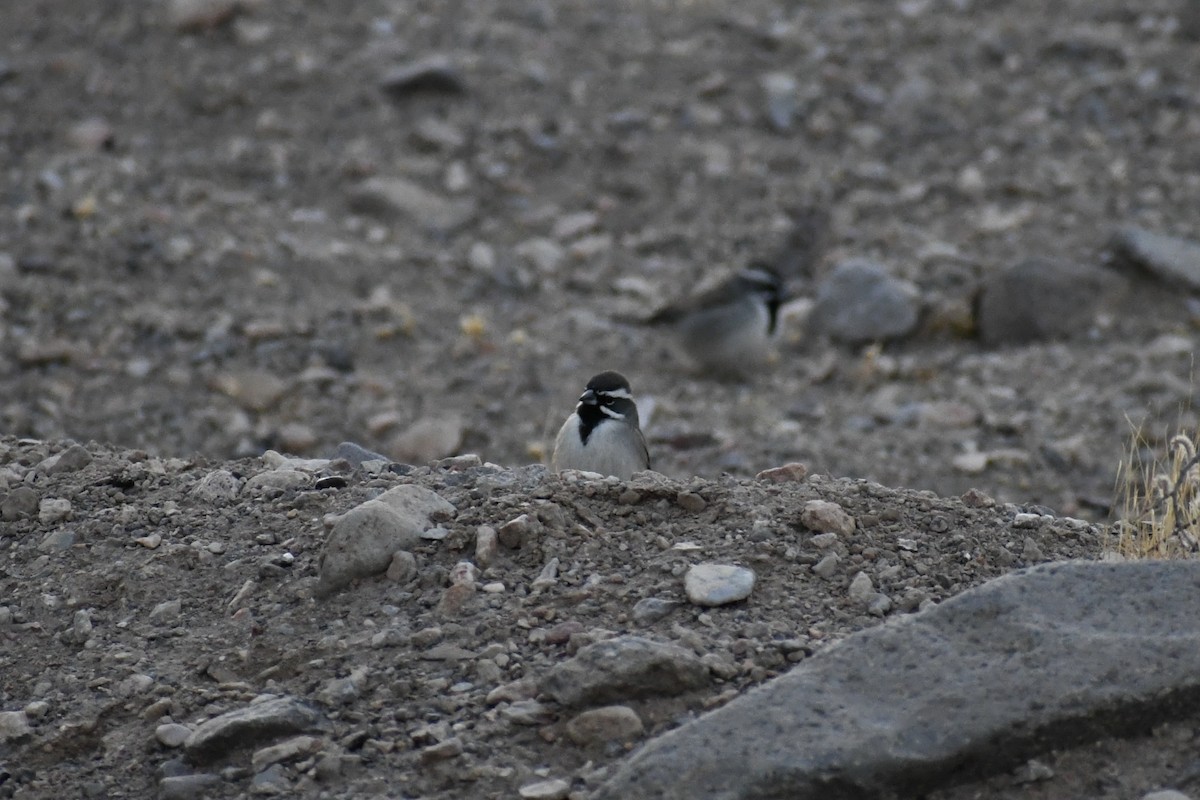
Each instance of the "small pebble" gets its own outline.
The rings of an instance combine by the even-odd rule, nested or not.
[[[166,747],[175,748],[181,747],[191,733],[191,729],[184,725],[176,723],[165,723],[156,727],[155,732],[156,739]]]
[[[519,795],[524,800],[566,800],[570,791],[570,785],[567,781],[560,779],[550,779],[525,785],[519,788]]]

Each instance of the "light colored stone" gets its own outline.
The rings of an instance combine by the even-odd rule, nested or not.
[[[764,97],[767,121],[774,130],[781,132],[789,130],[792,126],[799,107],[798,86],[797,80],[792,74],[778,71],[764,74],[760,80]]]
[[[283,468],[269,470],[255,474],[245,481],[241,491],[243,495],[251,496],[269,489],[280,491],[286,491],[312,487],[314,482],[312,475],[303,471]]]
[[[564,249],[552,240],[541,238],[533,238],[520,243],[515,249],[516,254],[522,258],[542,274],[552,274],[558,271],[566,255]]]
[[[812,566],[813,573],[825,579],[829,579],[836,574],[840,559],[837,554],[831,552],[825,556],[816,564]]]
[[[39,522],[45,525],[51,525],[69,519],[72,514],[72,504],[67,498],[48,498],[40,501],[38,508],[38,516]]]
[[[814,531],[825,533],[834,533],[840,536],[847,536],[853,533],[855,529],[855,519],[839,505],[830,501],[818,500],[806,501],[800,517],[801,523],[807,528]]]
[[[30,735],[32,730],[25,712],[21,711],[10,711],[0,712],[0,744],[8,744],[16,742]]]
[[[462,740],[456,736],[424,748],[420,753],[420,758],[423,763],[434,763],[456,758],[462,754],[464,749]]]
[[[485,569],[495,563],[499,549],[499,539],[496,529],[488,525],[480,525],[476,531],[475,559],[479,566]]]
[[[338,590],[356,579],[381,573],[388,569],[397,551],[411,551],[420,541],[420,533],[432,525],[432,517],[447,517],[454,513],[454,507],[430,489],[410,484],[405,484],[393,488],[376,498],[359,505],[337,519],[330,533],[320,559],[320,592],[327,593]]]
[[[355,700],[365,691],[371,669],[364,665],[352,669],[350,675],[340,678],[334,678],[329,680],[316,692],[315,699],[323,705],[330,708],[334,708],[351,703]]]
[[[288,385],[283,379],[264,370],[256,369],[245,369],[217,374],[210,380],[210,387],[229,397],[242,408],[248,411],[261,413],[276,408],[288,389]]]
[[[519,796],[524,800],[566,800],[570,792],[570,784],[562,779],[550,779],[524,785],[518,789]]]
[[[1166,789],[1147,793],[1142,796],[1140,800],[1192,800],[1191,796],[1182,792],[1171,789]]]
[[[864,603],[868,601],[873,595],[875,591],[873,583],[871,579],[865,572],[859,571],[854,575],[848,588],[848,595],[851,599]]]
[[[1135,227],[1128,227],[1119,231],[1114,238],[1114,245],[1120,253],[1164,282],[1189,289],[1193,291],[1200,289],[1200,243],[1192,240]]]
[[[149,620],[156,623],[163,624],[174,622],[180,617],[182,610],[182,602],[178,598],[173,600],[165,601],[159,603],[149,612]]]
[[[182,747],[188,736],[192,733],[192,729],[185,725],[174,723],[165,723],[155,727],[155,738],[162,744],[167,747],[174,748]]]
[[[718,606],[740,601],[746,599],[752,593],[756,580],[756,576],[753,570],[741,566],[720,564],[697,564],[690,567],[685,575],[684,586],[688,601],[695,605],[706,606]]]

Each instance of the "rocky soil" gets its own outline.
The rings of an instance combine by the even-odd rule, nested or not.
[[[544,778],[579,790],[595,785],[631,746],[779,674],[854,631],[927,606],[1015,568],[1048,560],[1099,557],[1105,537],[1097,526],[1067,519],[1049,527],[1016,527],[1015,511],[974,493],[969,504],[847,479],[675,481],[648,473],[632,482],[559,480],[539,466],[512,471],[460,459],[398,475],[369,461],[364,468],[255,459],[227,463],[152,457],[143,452],[7,439],[2,448],[5,529],[2,682],[8,729],[3,789],[17,797],[38,797],[69,784],[92,796],[153,797],[165,778],[171,796],[310,793],[333,798],[399,791],[403,797],[509,797]],[[340,587],[323,585],[332,568],[321,556],[335,516],[398,486],[423,487],[442,503],[406,556],[383,561],[388,572]],[[547,698],[551,671],[590,644],[630,633],[677,647],[701,672],[687,681],[670,671],[644,684],[616,685],[603,706],[622,705],[631,719],[580,728],[578,703]],[[322,712],[322,724],[300,723],[282,732],[314,736],[268,771],[245,750],[276,744],[270,736],[228,735],[208,750],[187,737],[203,722],[265,695],[301,699]],[[711,602],[687,588],[689,566],[707,563],[742,565],[756,576],[740,602]]]
[[[0,691],[0,793],[143,797],[297,793],[315,796],[506,797],[543,780],[586,794],[630,747],[818,653],[830,642],[1029,563],[1100,556],[1116,470],[1134,426],[1145,426],[1147,456],[1174,425],[1194,425],[1195,215],[1200,187],[1199,14],[1183,1],[983,4],[969,0],[779,4],[320,2],[51,0],[6,8],[0,40],[0,432]],[[792,294],[775,367],[748,384],[719,384],[689,373],[637,319],[723,270],[762,256],[783,269]],[[634,699],[617,744],[572,740],[574,715],[523,685],[595,641],[632,633],[680,645],[706,664],[704,687]],[[631,377],[660,479],[631,486],[553,481],[533,467],[589,375],[610,367]],[[316,591],[327,518],[405,482],[429,488],[454,506],[407,560],[330,595]],[[1128,796],[1170,784],[1184,789],[1195,741],[1186,722],[1146,740],[1046,756],[1050,771],[957,790],[961,796]],[[302,699],[322,713],[290,753],[249,758],[255,747],[185,747],[200,723],[265,695]],[[712,609],[686,599],[687,566],[708,561],[751,568],[758,578],[748,599]],[[266,450],[326,458],[346,439],[416,467],[410,472],[261,460]],[[834,501],[855,521],[832,538],[803,513],[810,500]],[[479,526],[500,529],[525,513],[528,531],[509,530],[490,565],[478,563]],[[866,260],[881,292],[838,294],[847,264]],[[807,480],[776,484],[753,476],[791,461],[808,466]],[[427,465],[466,452],[503,467]],[[1077,522],[1014,529],[1018,512]]]

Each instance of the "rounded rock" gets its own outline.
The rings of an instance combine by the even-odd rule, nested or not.
[[[567,722],[566,729],[567,736],[576,744],[582,746],[612,741],[627,742],[640,737],[644,731],[644,726],[640,718],[632,708],[622,705],[615,705],[587,710],[577,715]]]
[[[155,738],[162,744],[167,747],[175,748],[182,747],[184,743],[192,732],[190,728],[184,725],[176,723],[165,723],[156,727],[155,732]]]
[[[685,575],[684,586],[689,602],[703,606],[718,606],[743,600],[751,594],[756,581],[756,574],[751,570],[742,566],[717,564],[699,564],[691,566]]]

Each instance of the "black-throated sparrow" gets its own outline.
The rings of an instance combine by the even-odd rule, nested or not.
[[[711,289],[681,302],[667,306],[649,317],[648,324],[672,327],[683,354],[699,368],[715,377],[726,378],[747,378],[764,365],[771,354],[772,341],[776,332],[779,308],[784,298],[781,278],[773,268],[763,262],[753,262]]]
[[[557,435],[552,461],[554,471],[573,469],[615,476],[627,481],[635,471],[650,469],[648,450],[639,425],[638,413],[628,380],[618,372],[605,370],[590,379],[573,412],[567,419]]]

